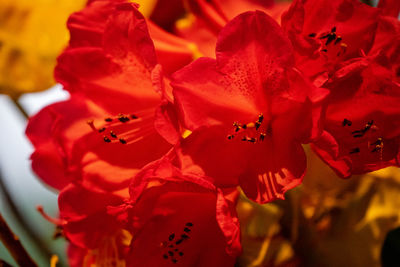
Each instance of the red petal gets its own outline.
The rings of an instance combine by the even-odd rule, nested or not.
[[[239,16],[232,21],[221,31],[216,49],[217,61],[209,58],[201,58],[190,65],[175,73],[173,77],[174,96],[179,107],[184,113],[183,118],[187,127],[191,130],[204,125],[227,124],[242,120],[247,121],[262,112],[267,106],[265,99],[269,95],[279,94],[283,87],[283,68],[290,68],[292,61],[291,46],[289,42],[281,32],[277,23],[262,12],[249,12]]]

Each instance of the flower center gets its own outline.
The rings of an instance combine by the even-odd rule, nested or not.
[[[379,153],[380,155],[380,159],[382,162],[383,152],[383,147],[384,145],[383,138],[369,135],[372,132],[376,132],[379,128],[374,124],[374,120],[370,120],[368,121],[367,121],[363,128],[356,130],[352,131],[351,134],[355,139],[360,138],[366,137],[370,140],[367,141],[367,148],[365,149],[368,149],[370,153]],[[363,150],[359,147],[354,147],[350,149],[349,154],[354,154],[359,153]],[[351,127],[353,123],[349,120],[345,118],[342,123],[343,128],[344,127]]]
[[[338,35],[336,26],[334,26],[329,32],[325,32],[318,35],[318,37],[316,33],[312,33],[308,34],[308,37],[313,38],[317,38],[321,43],[320,50],[318,51],[328,54],[328,52],[335,54],[337,58],[338,57],[346,52],[347,48],[347,44],[343,42],[342,36]]]
[[[175,234],[176,233],[172,233],[168,236],[168,240],[161,242],[160,246],[162,249],[162,257],[166,260],[171,260],[172,263],[178,263],[179,259],[179,257],[183,257],[184,253],[181,247],[184,242],[187,242],[190,237],[190,233],[191,233],[193,227],[193,223],[189,222],[187,222],[184,227],[180,236]]]
[[[272,135],[272,130],[270,122],[266,124],[264,121],[264,114],[260,113],[257,121],[244,124],[238,122],[234,122],[233,125],[234,129],[234,133],[227,136],[227,140],[233,140],[237,135],[241,141],[255,143],[264,141],[266,137]]]
[[[100,135],[105,143],[110,143],[131,144],[141,140],[142,139],[153,132],[153,127],[154,109],[149,109],[147,110],[143,110],[134,114],[129,114],[131,115],[121,113],[116,116],[109,116],[104,118],[104,121],[99,121],[100,126],[96,127],[94,120],[88,120],[87,123],[91,128],[92,130]]]

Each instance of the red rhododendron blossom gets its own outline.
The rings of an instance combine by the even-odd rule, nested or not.
[[[236,258],[241,249],[240,244],[240,233],[236,211],[236,203],[238,195],[236,188],[219,189],[207,181],[194,177],[187,177],[173,166],[169,154],[160,160],[152,163],[146,167],[132,180],[131,191],[131,203],[125,210],[125,222],[133,237],[129,254],[128,266],[171,266],[175,264],[182,266],[233,266]],[[120,208],[109,208],[111,214]]]
[[[378,23],[379,14],[379,10],[362,3],[356,0],[343,0],[337,1],[321,0],[295,0],[288,11],[282,17],[282,26],[288,35],[294,45],[296,58],[296,66],[304,72],[318,86],[322,86],[333,74],[341,65],[342,62],[350,59],[360,57],[362,53],[367,54],[372,47]]]
[[[373,8],[356,1],[347,0],[339,1],[311,1],[295,1],[287,13],[283,18],[283,25],[296,46],[297,64],[316,84],[329,89],[331,93],[325,103],[326,107],[323,126],[324,132],[321,138],[314,143],[313,147],[317,154],[335,170],[341,177],[347,177],[353,174],[359,174],[397,164],[396,159],[399,149],[399,126],[400,110],[398,106],[399,96],[399,84],[395,82],[398,75],[397,70],[399,53],[400,31],[399,22],[395,19],[381,15],[381,9]]]
[[[267,202],[277,198],[283,198],[284,192],[300,183],[306,168],[306,160],[301,143],[306,143],[320,132],[315,127],[319,114],[314,107],[313,102],[319,102],[326,94],[324,89],[315,93],[316,88],[309,84],[294,67],[293,51],[290,42],[285,36],[277,23],[262,11],[244,13],[230,22],[220,33],[216,49],[216,60],[209,58],[201,58],[174,74],[172,83],[176,104],[184,124],[193,134],[181,142],[181,146],[177,150],[183,166],[195,164],[199,169],[192,171],[210,178],[219,186],[231,186],[239,183],[248,197],[259,202]]]
[[[83,184],[88,183],[107,191],[121,190],[127,186],[126,181],[134,175],[136,171],[149,162],[158,158],[167,151],[170,145],[158,134],[154,127],[154,115],[157,107],[160,103],[160,95],[152,89],[151,72],[156,64],[156,58],[152,42],[148,35],[144,19],[132,4],[122,4],[109,21],[103,37],[103,47],[81,46],[70,48],[60,56],[56,71],[56,77],[72,95],[70,100],[49,106],[31,119],[26,133],[37,149],[32,157],[34,170],[48,183],[60,189],[73,180],[80,180]],[[52,168],[48,170],[45,163],[51,161]],[[57,179],[61,181],[51,181]]]

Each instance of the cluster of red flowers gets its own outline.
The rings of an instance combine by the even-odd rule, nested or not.
[[[306,171],[306,158],[302,145],[307,143],[341,177],[364,173],[400,163],[400,25],[397,17],[400,7],[397,1],[381,1],[376,9],[354,0],[296,0],[291,4],[277,4],[272,1],[228,0],[187,0],[191,13],[191,24],[169,33],[141,15],[136,4],[123,0],[91,0],[83,10],[72,15],[67,23],[71,36],[69,45],[58,59],[54,77],[71,95],[69,100],[48,106],[30,120],[26,133],[36,148],[31,158],[33,169],[45,183],[59,190],[60,217],[56,224],[70,243],[68,254],[71,266],[160,266],[232,266],[241,250],[239,224],[235,209],[239,185],[247,197],[260,204],[283,198],[286,191],[300,184]]]

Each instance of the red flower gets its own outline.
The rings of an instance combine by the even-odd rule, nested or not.
[[[32,156],[34,169],[44,181],[59,189],[63,187],[73,180],[80,181],[83,185],[96,187],[108,191],[114,191],[126,188],[130,178],[143,166],[149,162],[158,158],[167,151],[170,146],[157,132],[154,127],[154,115],[157,107],[160,103],[160,96],[152,89],[151,72],[157,62],[152,42],[147,32],[144,19],[132,4],[122,4],[109,20],[104,32],[102,47],[77,45],[78,41],[74,41],[74,46],[69,48],[60,56],[56,71],[56,77],[72,95],[70,100],[49,106],[31,119],[27,129],[27,134],[37,149]]]
[[[317,0],[297,0],[292,3],[290,8],[282,17],[282,27],[286,31],[294,46],[296,58],[296,66],[301,70],[318,86],[322,86],[333,74],[340,66],[343,61],[354,58],[360,57],[360,51],[366,54],[370,51],[373,43],[378,23],[379,10],[362,3],[356,0],[339,0],[341,1]]]
[[[400,138],[400,108],[398,104],[400,100],[400,85],[394,82],[391,71],[375,63],[371,64],[363,70],[344,77],[330,84],[332,92],[327,101],[326,116],[324,124],[324,134],[313,146],[314,151],[342,177],[347,177],[353,174],[360,174],[379,169],[392,165],[399,165],[399,160],[396,158],[399,152]]]
[[[205,180],[188,177],[172,166],[170,155],[166,157],[147,166],[134,178],[131,187],[131,197],[132,203],[128,209],[127,222],[133,237],[129,254],[128,266],[169,266],[175,263],[185,266],[234,266],[235,258],[240,251],[240,232],[235,208],[238,195],[236,188],[219,189]]]
[[[399,22],[395,19],[380,15],[381,9],[373,8],[356,1],[344,0],[342,1],[295,1],[283,19],[283,25],[296,47],[297,65],[318,85],[329,89],[331,93],[325,102],[326,108],[323,126],[324,132],[321,138],[313,144],[313,148],[322,159],[326,162],[342,177],[347,177],[353,174],[360,174],[382,168],[387,166],[399,164],[396,159],[399,149],[399,125],[400,111],[398,107],[399,95],[399,84],[395,82],[398,78],[398,60],[400,48]]]
[[[172,146],[157,133],[154,123],[161,121],[155,118],[156,111],[161,102],[161,96],[152,87],[151,73],[157,62],[153,44],[148,34],[145,20],[133,4],[118,4],[108,16],[106,25],[99,31],[93,30],[93,34],[84,34],[83,27],[73,30],[71,44],[59,58],[56,70],[56,78],[71,94],[70,100],[54,104],[47,107],[30,119],[26,133],[36,148],[31,160],[33,169],[46,183],[60,190],[59,202],[61,226],[64,236],[71,242],[71,246],[82,252],[87,260],[84,266],[93,263],[98,265],[109,264],[111,260],[125,260],[123,253],[125,245],[123,241],[124,232],[116,218],[107,213],[107,205],[121,205],[128,196],[128,187],[131,179],[144,165],[162,156]],[[87,24],[101,25],[90,19],[90,11],[86,8],[83,13],[78,13],[74,16],[85,16],[85,12],[89,12]],[[93,6],[104,1],[93,1]],[[103,14],[94,12],[94,18]]]
[[[232,20],[220,33],[216,49],[216,60],[209,58],[202,58],[198,60],[174,74],[172,83],[176,104],[186,127],[194,133],[183,141],[177,151],[180,156],[182,168],[191,167],[192,171],[208,177],[218,186],[232,186],[239,183],[249,198],[261,202],[267,202],[277,198],[283,198],[283,193],[301,182],[306,168],[306,160],[301,143],[306,143],[319,132],[313,127],[318,118],[318,112],[314,113],[312,102],[324,98],[324,90],[318,94],[311,92],[314,88],[304,80],[294,68],[292,46],[280,29],[278,24],[261,11],[245,13]]]

